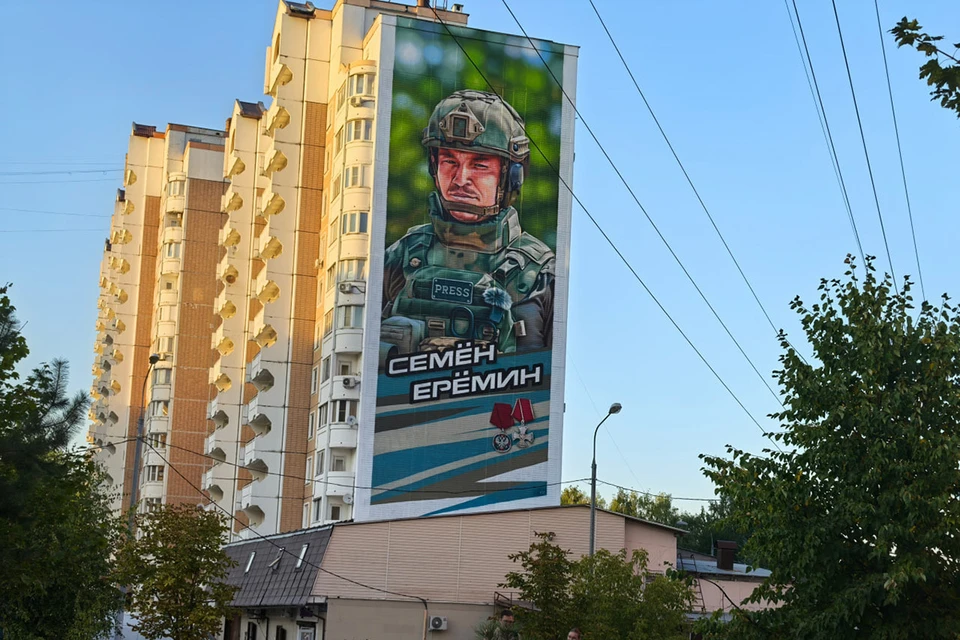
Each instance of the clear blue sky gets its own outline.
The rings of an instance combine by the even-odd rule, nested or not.
[[[167,121],[221,128],[234,99],[262,100],[263,62],[276,5],[273,0],[143,3],[105,1],[90,3],[4,3],[0,10],[0,45],[5,113],[0,123],[0,184],[6,184],[0,208],[0,275],[12,289],[32,351],[31,364],[61,356],[72,362],[75,388],[88,388],[96,312],[98,266],[132,120],[162,127]],[[665,1],[637,3],[595,0],[704,199],[776,324],[801,343],[798,321],[787,305],[796,294],[811,300],[820,277],[838,277],[855,245],[782,2]],[[608,421],[598,440],[599,476],[609,482],[682,496],[712,496],[712,487],[700,472],[699,453],[721,453],[726,443],[757,451],[765,443],[758,430],[647,296],[579,209],[574,210],[563,478],[589,476],[591,432],[610,403],[619,400],[625,410]],[[511,4],[530,35],[581,46],[577,105],[658,225],[762,373],[776,368],[779,345],[675,164],[586,0],[512,0]],[[775,427],[765,416],[778,406],[681,273],[580,123],[577,128],[575,191],[702,352],[765,428]],[[957,293],[960,182],[957,178],[958,118],[929,101],[927,88],[917,77],[920,54],[898,49],[885,37],[927,294]],[[872,2],[841,2],[841,20],[897,275],[916,272]],[[804,0],[800,10],[864,247],[887,265],[830,3],[825,0]],[[950,42],[960,39],[960,7],[951,0],[913,2],[886,0],[880,4],[885,30],[907,13]],[[504,7],[495,0],[465,2],[472,27],[520,33]],[[12,175],[21,171],[114,169],[104,174]],[[16,210],[65,212],[95,217],[49,215]]]

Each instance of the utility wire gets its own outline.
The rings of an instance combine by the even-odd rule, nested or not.
[[[850,202],[838,156],[816,76],[814,67],[798,10],[796,0],[791,0],[793,8],[793,13],[796,17],[798,29],[803,46],[803,54],[805,54],[806,64],[809,65],[810,75],[816,95],[816,104],[820,106],[818,113],[822,113],[823,123],[825,128],[831,154],[837,174],[849,219],[854,235],[862,263],[866,264],[865,255]]]
[[[0,211],[4,211],[35,214],[46,215],[54,215],[76,217],[87,217],[105,219],[112,217],[112,214],[96,214],[69,212],[64,212],[44,210],[25,209],[5,207],[0,207]]]
[[[695,345],[639,275],[617,246],[576,194],[558,170],[550,161],[537,142],[527,134],[524,126],[524,132],[527,136],[531,144],[535,147],[551,170],[556,174],[560,182],[573,198],[634,277],[660,309],[671,323],[720,383],[763,434],[768,437],[773,434],[766,431]],[[471,64],[489,88],[500,101],[505,104],[502,97],[486,76],[483,71],[464,48],[460,40],[434,10],[435,17],[454,41],[464,56]],[[782,452],[776,442],[771,437],[771,442],[778,450]]]
[[[35,175],[86,174],[98,174],[115,172],[119,172],[123,170],[122,168],[114,168],[112,169],[96,169],[74,170],[56,170],[34,171],[0,171],[0,176],[28,176]]]
[[[312,563],[303,559],[303,563],[327,574],[353,584],[370,590],[420,601],[427,610],[427,601],[419,596],[414,596],[373,586],[351,579]],[[254,530],[249,524],[245,523],[216,502],[209,503],[248,530],[260,539],[266,541],[281,552],[299,560],[299,553],[288,551],[266,536]],[[146,443],[166,464],[203,498],[207,498],[204,492],[182,473],[151,444]]]
[[[921,292],[926,301],[926,296],[920,261],[911,203],[908,189],[898,125],[887,58],[884,45],[883,32],[878,4],[878,0],[874,1],[878,30],[891,110],[894,126],[899,160],[906,203],[916,261]]]
[[[880,206],[879,200],[866,142],[851,72],[843,38],[837,7],[835,0],[831,0],[843,56],[859,129],[862,144],[879,220],[883,239],[895,289],[899,293],[897,282]]]
[[[110,181],[115,182],[117,178],[94,178],[92,179],[60,180],[17,181],[0,181],[0,186],[7,185],[22,185],[45,184],[87,183],[102,182]]]
[[[652,497],[658,497],[661,495],[665,495],[672,500],[685,501],[716,502],[719,502],[719,499],[713,498],[684,497],[675,497],[668,493],[656,493],[634,489],[598,479],[596,482],[609,486],[626,491]]]
[[[59,232],[76,232],[83,231],[102,232],[105,230],[98,228],[91,229],[89,228],[61,228],[57,229],[27,229],[5,230],[0,230],[0,233],[36,233]]]
[[[750,292],[774,333],[779,336],[780,332],[773,322],[769,314],[757,294],[753,286],[736,258],[686,169],[638,82],[633,72],[602,17],[594,1],[588,0],[608,38],[665,142],[694,194],[729,256],[733,262]],[[507,0],[503,0],[505,5]]]
[[[767,379],[759,370],[740,344],[688,270],[658,227],[640,200],[577,107],[575,103],[554,73],[510,7],[506,0],[501,0],[504,5],[521,31],[530,43],[548,72],[574,110],[577,116],[625,187],[635,203],[644,215],[662,242],[724,330],[772,396],[783,406],[780,398],[770,385]]]

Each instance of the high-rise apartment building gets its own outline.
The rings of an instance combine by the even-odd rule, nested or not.
[[[186,452],[201,449],[206,432],[207,379],[209,368],[209,327],[214,295],[221,199],[224,131],[170,124],[164,133],[153,127],[134,123],[127,153],[122,190],[118,190],[101,266],[99,308],[95,353],[91,437],[96,458],[103,463],[116,494],[114,506],[125,510],[130,496],[138,419],[143,417],[145,438],[162,454],[144,446],[140,496],[144,509],[163,500],[201,502],[187,480],[171,472],[161,455],[179,468],[190,482],[199,483],[205,461]],[[154,353],[160,358],[151,365]]]
[[[224,132],[169,127],[165,136],[137,126],[130,144],[127,186],[113,219],[114,233],[104,257],[92,437],[96,444],[125,441],[98,454],[115,480],[129,493],[140,392],[152,351],[161,355],[146,385],[146,432],[140,492],[143,501],[196,501],[232,514],[238,539],[348,519],[541,504],[558,502],[570,199],[557,180],[571,181],[573,113],[538,58],[574,93],[576,50],[572,47],[467,29],[460,4],[447,9],[374,0],[338,0],[330,10],[281,0],[266,52],[263,101],[235,102]],[[482,230],[451,219],[436,163],[442,149],[479,155],[471,167],[490,171],[495,200],[480,207]],[[429,374],[461,377],[479,390],[454,399],[440,382],[418,375],[417,363],[429,350],[439,355]],[[402,283],[385,283],[384,250],[406,244],[402,301],[392,300]],[[493,83],[486,87],[471,70],[469,49],[485,55]],[[547,154],[532,158],[524,118],[532,122]],[[427,237],[430,220],[439,220],[462,244],[445,244],[444,230]],[[406,231],[419,224],[420,246]],[[179,232],[181,252],[167,246]],[[179,227],[171,225],[179,197]],[[153,447],[170,460],[164,467]]]

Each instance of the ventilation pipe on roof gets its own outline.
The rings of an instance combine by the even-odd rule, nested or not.
[[[718,569],[727,570],[733,570],[734,557],[738,546],[736,542],[730,541],[716,540],[717,558],[717,565]]]

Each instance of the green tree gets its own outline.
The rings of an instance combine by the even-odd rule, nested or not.
[[[701,553],[710,555],[714,554],[714,548],[716,540],[723,540],[732,541],[738,543],[737,560],[749,563],[748,557],[744,555],[744,549],[750,534],[738,530],[729,520],[731,507],[729,499],[721,498],[696,513],[690,512],[684,512],[680,514],[680,518],[685,524],[679,528],[687,530],[688,534],[682,537],[679,542],[680,547]]]
[[[681,517],[680,513],[672,504],[671,496],[663,493],[653,496],[623,489],[618,489],[616,496],[611,500],[609,510],[622,514],[658,523],[674,526]]]
[[[137,515],[138,536],[127,536],[119,550],[117,565],[117,575],[120,582],[131,586],[128,593],[130,607],[139,620],[133,628],[148,639],[194,640],[214,635],[220,630],[222,618],[232,613],[229,605],[237,588],[224,583],[227,573],[233,564],[222,548],[222,542],[228,531],[228,525],[220,514],[184,504],[163,506],[151,512]]]
[[[590,497],[578,487],[571,485],[562,490],[560,499],[561,505],[590,505]],[[606,502],[598,493],[597,498],[597,508],[606,508]]]
[[[960,427],[960,315],[945,295],[937,307],[925,302],[915,311],[908,278],[899,294],[888,276],[879,280],[870,258],[861,280],[851,257],[843,280],[821,280],[818,303],[808,306],[797,297],[793,303],[814,353],[808,364],[781,335],[781,369],[776,373],[785,398],[785,410],[773,415],[784,427],[775,437],[783,449],[755,455],[728,446],[729,458],[704,456],[705,471],[731,505],[730,522],[753,533],[747,543],[748,553],[773,573],[749,599],[754,602],[766,599],[777,606],[737,616],[729,626],[711,629],[715,637],[890,638],[957,638],[960,633],[960,537],[956,536],[960,513]]]
[[[60,360],[38,368],[21,383],[16,367],[29,353],[5,287],[0,289],[0,604],[0,626],[6,638],[31,640],[50,638],[76,640],[102,637],[112,632],[121,602],[120,589],[109,580],[111,551],[119,522],[111,516],[108,497],[102,492],[103,473],[81,453],[68,451],[66,446],[83,422],[88,399],[82,394],[67,396],[68,366]]]
[[[674,574],[663,576],[648,571],[646,552],[638,551],[628,558],[625,550],[615,554],[601,548],[592,558],[588,556],[576,561],[569,559],[569,553],[555,544],[551,533],[539,533],[529,549],[509,557],[521,565],[521,570],[508,573],[503,587],[518,590],[519,599],[533,603],[533,608],[517,610],[524,640],[546,640],[565,639],[570,628],[577,626],[584,632],[584,637],[597,639],[618,638],[633,640],[679,640],[684,638],[685,615],[692,603],[692,593],[688,583]]]
[[[960,118],[960,60],[939,48],[938,43],[943,40],[943,36],[931,36],[922,31],[922,27],[916,19],[910,20],[904,16],[891,31],[899,47],[908,46],[914,48],[930,59],[920,67],[919,77],[933,88],[931,92],[932,100],[938,100],[943,107],[957,112]],[[960,48],[960,43],[952,45],[955,51]]]

